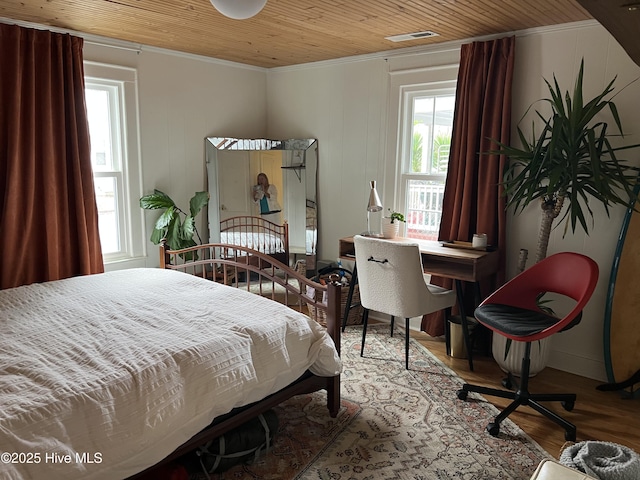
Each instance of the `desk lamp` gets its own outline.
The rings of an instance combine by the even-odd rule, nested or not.
[[[378,195],[376,188],[376,181],[370,181],[371,189],[369,199],[367,206],[367,231],[361,235],[363,236],[378,237],[382,237],[382,235],[379,231],[373,232],[370,226],[370,213],[380,212],[382,209],[382,204]]]

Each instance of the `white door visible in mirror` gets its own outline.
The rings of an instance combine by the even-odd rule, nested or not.
[[[249,155],[250,152],[242,152],[220,151],[218,154],[218,165],[220,177],[226,180],[219,183],[219,210],[220,220],[224,220],[235,216],[249,215],[254,203],[251,200],[251,177]]]

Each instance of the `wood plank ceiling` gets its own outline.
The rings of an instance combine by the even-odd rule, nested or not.
[[[591,15],[575,0],[410,0],[269,0],[262,12],[249,20],[233,20],[220,15],[207,0],[0,0],[0,18],[7,24],[10,19],[195,54],[267,68],[312,62],[496,34],[536,27],[592,19]],[[435,31],[440,36],[398,43],[385,40],[386,36],[425,31]]]

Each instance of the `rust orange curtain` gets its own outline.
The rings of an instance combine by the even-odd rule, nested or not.
[[[88,125],[85,107],[82,38],[0,23],[0,231],[2,235],[2,254],[0,258],[0,289],[104,271],[98,228],[98,217],[93,182]]]
[[[487,155],[483,153],[498,148],[493,139],[509,144],[511,127],[511,99],[515,44],[515,37],[466,44],[461,47],[460,67],[458,76],[450,156],[443,200],[443,207],[439,239],[470,241],[474,233],[486,233],[490,244],[500,249],[500,272],[491,284],[481,286],[488,294],[497,283],[504,282],[506,227],[506,205],[501,182],[506,160],[505,156]],[[444,334],[444,318],[441,313],[423,317],[422,330],[433,336]],[[435,278],[432,283],[452,289],[452,280]],[[472,312],[473,305],[465,306],[465,312]],[[464,296],[472,299],[473,295]]]

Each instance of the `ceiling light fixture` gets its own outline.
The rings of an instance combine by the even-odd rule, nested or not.
[[[402,34],[385,37],[385,39],[393,42],[397,42],[413,40],[422,39],[431,37],[435,36],[439,36],[439,34],[432,31],[422,31],[418,32]]]
[[[241,20],[251,18],[260,12],[265,5],[267,0],[209,0],[215,9],[225,16],[234,19]]]

